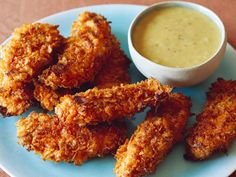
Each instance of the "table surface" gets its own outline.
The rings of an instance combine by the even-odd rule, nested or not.
[[[89,0],[91,1],[83,0],[49,0],[51,1],[45,0],[0,0],[0,5],[1,9],[0,14],[0,43],[10,36],[15,27],[19,27],[21,24],[33,22],[43,17],[62,11],[74,8],[91,5],[103,4],[122,3],[131,4],[150,5],[154,3],[161,1],[159,0]],[[236,1],[230,0],[189,0],[203,5],[211,9],[218,14],[223,21],[225,25],[228,37],[228,42],[236,49],[236,19],[235,21],[236,13]],[[0,169],[0,177],[9,177],[4,171]],[[236,177],[236,173],[234,173],[229,177]]]

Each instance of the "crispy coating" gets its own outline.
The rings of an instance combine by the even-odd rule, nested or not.
[[[32,24],[24,25],[22,27],[18,28],[14,31],[13,35],[10,41],[7,45],[3,47],[1,51],[0,72],[0,113],[4,115],[19,115],[26,111],[30,107],[33,97],[31,82],[33,77],[35,77],[46,67],[53,62],[53,58],[55,53],[59,48],[62,42],[62,37],[57,29],[58,26],[47,24],[36,23]]]
[[[186,153],[185,158],[191,160],[204,160],[210,157],[213,153],[221,151],[226,152],[230,144],[236,136],[236,81],[227,81],[222,79],[218,79],[212,86],[207,94],[207,102],[204,109],[202,113],[197,116],[197,121],[194,125],[190,131],[188,136],[186,140]]]
[[[56,51],[60,46],[62,42],[62,37],[59,33],[58,26],[53,25],[49,24],[36,23],[32,24],[28,24],[16,29],[14,32],[12,37],[9,43],[5,46],[3,48],[1,52],[1,56],[4,62],[1,62],[1,66],[3,75],[3,80],[2,85],[3,87],[7,86],[11,86],[16,84],[16,82],[25,83],[31,82],[31,79],[41,73],[43,69],[53,62],[53,57]]]
[[[235,91],[236,89],[236,81],[229,80],[225,80],[221,78],[217,78],[219,79],[214,83],[212,85],[209,92],[207,94],[207,99],[210,101],[214,100],[219,96],[220,98],[220,94],[225,94],[223,93],[228,92],[230,93]]]
[[[0,87],[0,114],[2,114],[4,116],[8,116],[19,115],[26,111],[30,106],[32,101],[33,96],[32,89],[33,89],[31,85],[30,84],[26,84],[18,83],[11,86]],[[4,77],[3,75],[1,65],[0,67],[0,86],[3,81]],[[0,60],[1,63],[3,61],[1,60]]]
[[[78,16],[78,19],[73,22],[71,29],[71,36],[79,36],[83,35],[87,36],[88,31],[95,34],[90,34],[93,35],[97,35],[101,37],[101,38],[108,37],[105,35],[109,35],[110,37],[110,28],[109,23],[106,18],[101,15],[91,12],[85,11]],[[102,34],[99,34],[100,33]]]
[[[22,145],[28,150],[33,151],[40,155],[43,160],[49,160],[57,162],[72,162],[76,165],[80,165],[85,161],[91,158],[96,157],[100,157],[112,153],[117,149],[119,145],[123,143],[126,137],[126,128],[123,123],[101,124],[94,126],[80,127],[76,124],[67,125],[60,121],[57,116],[54,116],[40,113],[40,114],[33,112],[26,118],[22,118],[16,123],[17,129],[18,142]]]
[[[54,109],[55,105],[59,103],[59,99],[61,96],[61,95],[57,90],[53,90],[52,88],[45,85],[36,81],[34,83],[35,88],[34,91],[34,98],[39,102],[42,107],[43,108],[48,110],[51,111]]]
[[[113,34],[111,37],[112,43],[112,47],[111,52],[106,62],[99,73],[96,76],[93,82],[92,82],[96,87],[101,88],[106,88],[111,87],[115,85],[119,85],[122,83],[129,83],[130,81],[130,77],[128,74],[128,69],[130,62],[126,55],[124,53],[120,48],[120,44],[119,42]],[[77,20],[73,23],[71,31],[71,35],[73,36],[80,35],[80,34],[85,32],[84,27],[83,27],[86,21],[86,23],[92,23],[87,19],[92,19],[94,18],[98,20],[103,22],[101,16],[98,16],[93,13],[87,13],[87,12],[80,16],[79,15],[79,20]],[[98,27],[98,28],[105,29],[107,28],[107,23],[100,23]]]
[[[179,141],[183,130],[188,118],[190,114],[190,110],[191,104],[190,99],[181,94],[171,94],[169,99],[161,104],[156,113],[153,109],[148,113],[146,118],[143,123],[140,124],[135,132],[129,141],[127,140],[124,145],[119,148],[115,156],[117,160],[115,167],[115,172],[117,177],[140,177],[152,173],[156,170],[157,165],[162,161],[175,143]]]
[[[113,36],[113,45],[112,49],[111,54],[108,58],[107,63],[103,66],[101,70],[97,75],[94,80],[94,85],[99,88],[108,88],[116,85],[116,86],[121,84],[122,83],[130,83],[130,77],[128,73],[128,70],[130,62],[128,58],[122,50],[121,50],[119,41],[117,40],[115,36]]]
[[[81,92],[74,95],[66,95],[60,99],[60,103],[56,106],[55,111],[58,117],[62,119],[68,123],[73,122],[77,122],[81,126],[88,124],[95,124],[99,122],[109,121],[117,119],[121,119],[126,116],[130,117],[136,113],[143,110],[146,106],[152,106],[158,104],[166,95],[172,89],[168,86],[163,86],[156,80],[151,78],[136,84],[130,84],[115,86],[111,88],[107,88],[101,89],[95,88],[88,90],[85,92]]]
[[[0,88],[0,113],[4,116],[20,115],[21,114],[25,112],[30,106],[31,105],[33,96],[32,89],[30,86],[26,85],[23,85],[18,87],[12,88],[13,87],[5,88]]]
[[[111,34],[111,30],[109,24],[104,17],[101,16],[94,13],[85,12],[79,15],[78,20],[74,22],[72,29],[77,28],[76,30],[72,30],[73,35],[65,40],[64,52],[60,55],[57,64],[56,64],[45,70],[39,78],[41,82],[53,88],[54,90],[59,87],[66,88],[78,88],[84,83],[92,81],[103,65],[110,54],[112,46]],[[78,22],[79,26],[76,25]]]
[[[74,94],[81,91],[86,90],[90,88],[90,85],[86,85],[86,84],[80,87],[82,88],[78,89],[67,89],[59,88],[55,90],[54,91],[51,87],[44,85],[46,84],[41,83],[36,80],[34,80],[34,97],[40,104],[42,108],[47,110],[49,111],[53,111],[55,106],[59,103],[60,97],[61,97],[67,94]]]
[[[42,107],[43,108],[47,110],[52,111],[54,108],[59,102],[60,97],[66,94],[69,90],[67,92],[65,91],[63,92],[59,90],[53,90],[52,88],[45,85],[39,82],[35,81],[34,82],[34,87],[35,85],[34,94],[34,98],[39,102]]]

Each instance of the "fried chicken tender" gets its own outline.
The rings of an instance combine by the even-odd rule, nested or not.
[[[71,36],[79,36],[83,35],[87,36],[92,35],[97,35],[101,38],[107,37],[106,35],[110,36],[110,28],[109,23],[110,23],[106,18],[101,15],[91,12],[85,11],[78,16],[78,19],[73,22],[71,29]],[[88,34],[88,30],[90,33],[92,34]]]
[[[186,140],[186,153],[185,158],[191,160],[203,160],[207,159],[216,152],[226,152],[230,144],[236,136],[236,81],[218,79],[212,86],[207,94],[207,102],[204,109],[202,113],[197,116],[197,121],[194,125],[190,131],[188,136]]]
[[[18,83],[11,86],[0,87],[0,114],[2,114],[2,116],[8,116],[19,115],[26,111],[30,106],[32,101],[33,95],[32,91],[32,87],[30,84],[26,84]],[[0,86],[3,81],[4,78],[2,70],[1,65],[0,66]],[[2,62],[2,60],[0,60],[0,64]]]
[[[30,107],[32,100],[33,96],[32,89],[30,86],[26,85],[23,85],[18,87],[12,88],[12,87],[5,89],[7,88],[0,88],[0,113],[4,116],[8,116],[19,115],[23,113]]]
[[[57,162],[72,162],[76,165],[81,165],[85,161],[91,158],[96,157],[100,157],[112,153],[117,149],[120,144],[124,143],[126,136],[126,128],[124,123],[101,124],[94,126],[80,127],[76,124],[65,124],[56,116],[33,112],[26,118],[22,118],[16,123],[18,140],[19,144],[23,145],[27,150],[35,152],[41,156],[43,160],[49,160]]]
[[[103,16],[93,13],[85,12],[79,15],[78,20],[74,22],[72,29],[72,36],[66,39],[64,43],[65,43],[64,52],[60,55],[57,63],[49,68],[43,71],[42,75],[39,78],[40,81],[46,85],[49,86],[55,90],[59,87],[66,88],[78,88],[84,83],[92,81],[103,65],[110,54],[112,46],[111,34],[111,30],[109,24]]]
[[[3,60],[0,64],[1,64],[2,72],[4,78],[2,80],[2,87],[11,86],[16,84],[16,82],[27,83],[31,82],[32,78],[37,76],[46,67],[53,62],[53,57],[56,51],[61,45],[62,41],[62,37],[59,33],[58,26],[53,25],[49,24],[35,23],[33,24],[28,24],[16,29],[13,34],[12,38],[8,44],[2,48],[1,55]]]
[[[60,98],[60,102],[55,108],[55,112],[58,116],[60,118],[67,123],[74,122],[78,123],[81,127],[87,124],[95,124],[99,122],[110,121],[117,119],[121,119],[126,116],[130,117],[136,113],[143,110],[146,106],[152,106],[158,104],[172,89],[168,86],[163,86],[156,80],[151,78],[136,84],[130,84],[115,86],[111,88],[107,88],[101,89],[95,88],[88,90],[85,92],[81,92],[74,95],[66,95]]]
[[[53,62],[53,58],[55,53],[61,45],[62,41],[62,37],[57,29],[58,26],[47,24],[37,23],[25,25],[21,27],[16,29],[13,34],[12,38],[8,44],[2,48],[1,52],[0,71],[0,113],[4,115],[19,115],[26,111],[30,107],[33,97],[31,82],[33,78],[37,76],[46,67]]]
[[[108,58],[107,63],[103,66],[101,70],[97,75],[94,80],[94,85],[99,88],[108,88],[116,85],[116,86],[121,84],[122,83],[130,83],[130,77],[128,73],[128,70],[130,62],[128,58],[121,49],[119,41],[117,40],[115,36],[113,36],[113,45],[112,49],[111,54]]]
[[[48,110],[51,111],[54,109],[55,105],[59,103],[59,99],[61,96],[61,95],[57,90],[53,90],[52,88],[45,85],[36,81],[34,83],[35,88],[34,91],[34,98],[39,102],[42,107],[43,108]]]
[[[120,146],[115,156],[117,160],[115,167],[115,172],[117,177],[139,177],[155,172],[157,166],[165,157],[171,149],[175,143],[181,140],[183,130],[190,114],[190,110],[191,104],[190,99],[181,94],[171,94],[169,99],[162,103],[160,105],[156,113],[154,109],[148,112],[147,116],[143,123],[140,124],[135,132],[129,141],[127,139],[124,145]]]
[[[34,93],[34,98],[41,104],[42,108],[46,109],[47,110],[52,111],[54,108],[59,102],[60,97],[64,96],[65,94],[69,94],[73,93],[72,90],[66,89],[61,89],[53,90],[52,88],[45,85],[37,81],[34,81],[34,88],[35,86]]]

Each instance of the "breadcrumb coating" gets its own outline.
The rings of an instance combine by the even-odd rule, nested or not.
[[[226,91],[229,92],[234,92],[236,89],[236,81],[234,80],[225,80],[221,78],[218,78],[216,82],[213,83],[211,87],[209,92],[207,92],[207,99],[210,101],[216,99],[216,97],[220,95],[220,94],[224,94]]]
[[[119,41],[117,40],[115,36],[113,36],[113,45],[111,53],[107,60],[107,63],[103,66],[101,70],[96,76],[93,82],[94,85],[99,88],[108,88],[116,85],[116,86],[121,84],[122,83],[130,83],[130,77],[128,73],[128,70],[130,62],[128,58],[122,50],[121,50]]]
[[[115,172],[117,177],[139,177],[155,172],[157,166],[165,157],[171,149],[175,143],[179,141],[183,130],[188,118],[190,115],[190,110],[191,104],[190,99],[181,94],[171,94],[169,99],[160,104],[160,106],[156,113],[154,109],[148,112],[147,116],[143,123],[140,124],[137,129],[134,133],[129,141],[127,139],[124,145],[120,146],[115,156],[117,160],[115,167]]]
[[[56,116],[49,115],[40,113],[40,114],[33,112],[27,118],[23,118],[19,120],[16,124],[17,128],[18,143],[24,146],[28,151],[33,151],[41,156],[43,160],[49,160],[57,162],[72,162],[76,165],[81,165],[85,161],[91,158],[96,157],[101,157],[108,154],[115,152],[119,145],[123,143],[126,137],[126,128],[124,123],[98,124],[100,125],[92,126],[80,127],[76,124],[65,124]]]
[[[111,30],[109,24],[104,17],[101,16],[94,13],[86,12],[80,14],[78,20],[75,21],[72,29],[74,29],[72,33],[73,35],[65,40],[64,52],[59,56],[58,63],[45,70],[39,78],[44,84],[51,87],[55,90],[59,87],[66,88],[78,88],[84,83],[92,81],[103,65],[110,54],[112,46],[111,34]]]
[[[194,125],[190,131],[186,140],[186,151],[185,158],[191,160],[203,160],[207,159],[216,152],[226,152],[230,144],[236,136],[236,81],[218,79],[212,86],[207,94],[207,102],[204,109],[202,113],[197,116],[197,121]]]
[[[5,46],[3,48],[1,52],[1,56],[4,62],[1,62],[1,66],[3,74],[4,80],[3,78],[2,86],[10,86],[16,84],[16,82],[27,83],[31,82],[32,78],[37,76],[46,67],[53,62],[53,57],[56,51],[61,45],[62,40],[62,36],[60,35],[56,25],[37,23],[33,23],[35,24],[30,24],[24,25],[19,28],[15,29],[12,37],[9,43]]]
[[[109,23],[110,23],[105,17],[96,13],[85,11],[78,16],[78,19],[73,22],[71,29],[71,36],[80,36],[85,34],[86,37],[87,35],[87,31],[93,31],[94,34],[104,38],[108,36],[105,35],[111,35],[106,32],[110,31],[110,27]],[[99,34],[100,33],[102,34]]]
[[[18,83],[11,86],[6,86],[4,87],[0,86],[0,108],[0,114],[5,117],[6,116],[20,115],[21,114],[27,110],[30,106],[32,101],[33,96],[32,89],[33,89],[31,85],[30,84],[26,84]],[[4,78],[2,70],[1,65],[0,66],[0,85],[3,81]],[[0,60],[0,62],[1,64],[2,60]]]
[[[59,103],[59,99],[63,94],[61,93],[57,90],[53,90],[52,88],[45,85],[36,81],[34,81],[34,87],[35,85],[34,94],[34,98],[39,102],[42,107],[43,108],[48,110],[51,111],[54,109],[55,105],[57,105]]]
[[[23,113],[30,107],[32,101],[33,95],[31,86],[23,85],[18,87],[12,88],[13,87],[5,88],[0,88],[0,113],[4,116],[8,116],[19,115]]]
[[[96,88],[90,89],[85,92],[81,92],[74,95],[66,95],[60,98],[60,103],[56,106],[55,111],[59,118],[68,123],[72,122],[76,122],[81,126],[88,124],[95,124],[99,122],[110,121],[117,119],[122,119],[127,116],[130,117],[136,113],[143,110],[146,106],[152,106],[158,104],[172,89],[168,86],[163,86],[155,79],[150,78],[146,80],[139,83],[116,86],[109,88],[100,89]]]

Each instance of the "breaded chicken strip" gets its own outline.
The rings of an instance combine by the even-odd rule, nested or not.
[[[81,92],[74,95],[66,95],[60,99],[60,103],[56,106],[55,111],[59,118],[68,123],[75,122],[82,126],[89,124],[95,124],[99,122],[109,121],[117,119],[121,119],[126,116],[130,117],[136,113],[143,110],[146,106],[152,106],[158,104],[172,89],[168,86],[163,86],[156,80],[151,78],[136,84],[128,84],[124,85],[116,86],[109,88],[100,89],[96,88],[88,90],[85,92]]]
[[[122,123],[101,124],[94,126],[80,127],[76,124],[67,125],[60,121],[57,116],[52,116],[45,114],[39,114],[33,112],[26,118],[22,118],[16,123],[17,129],[18,142],[30,151],[34,151],[41,156],[43,160],[49,160],[57,162],[74,162],[75,165],[80,165],[85,161],[91,158],[95,157],[99,157],[115,152],[119,145],[123,143],[126,137],[126,126]]]
[[[19,82],[11,86],[0,87],[0,115],[4,116],[8,116],[19,115],[26,111],[30,106],[32,101],[33,95],[33,91],[32,93],[33,88],[32,85],[28,84],[23,84]],[[1,66],[0,67],[0,86],[3,81],[4,77]],[[0,64],[2,61],[3,60],[0,60]]]
[[[2,87],[11,86],[16,84],[16,82],[25,83],[29,83],[33,77],[35,77],[40,74],[43,69],[53,62],[53,56],[55,52],[60,46],[62,42],[62,37],[59,33],[58,26],[53,25],[49,24],[36,23],[32,24],[24,25],[22,27],[18,28],[14,31],[13,35],[9,43],[5,46],[3,48],[1,52],[1,56],[3,60],[0,64],[2,69],[3,78],[2,83]]]
[[[32,87],[28,85],[21,85],[13,88],[11,87],[7,88],[0,88],[0,113],[4,116],[20,115],[21,114],[25,112],[30,106],[33,98]]]
[[[29,108],[33,98],[32,86],[31,85],[32,78],[37,76],[43,69],[53,62],[53,58],[55,53],[61,45],[62,41],[62,37],[57,29],[58,26],[47,24],[36,23],[32,24],[24,25],[22,27],[18,28],[14,31],[13,35],[10,41],[7,45],[2,48],[1,55],[2,59],[0,62],[0,113],[4,115],[19,115],[26,111]]]
[[[226,152],[230,144],[236,136],[236,81],[227,81],[222,79],[218,79],[212,86],[207,94],[207,102],[204,109],[202,113],[197,116],[197,121],[194,125],[190,131],[188,136],[186,140],[186,153],[185,157],[190,160],[204,160],[210,157],[213,153],[221,151]]]
[[[34,98],[39,102],[42,107],[43,108],[47,110],[52,111],[54,108],[59,102],[60,97],[61,97],[67,94],[71,94],[73,93],[72,90],[68,89],[61,89],[53,90],[52,88],[45,85],[35,80],[34,83],[34,88],[35,86],[34,93]]]
[[[156,113],[154,110],[150,111],[147,116],[143,123],[140,124],[135,132],[129,141],[127,140],[117,151],[116,156],[117,162],[115,166],[115,172],[117,177],[139,177],[155,172],[157,165],[163,160],[174,144],[181,140],[183,130],[188,118],[190,114],[190,110],[191,104],[190,99],[181,94],[171,94],[169,99],[161,104]]]
[[[86,35],[84,36],[93,35],[97,35],[101,38],[108,37],[105,35],[109,35],[110,37],[110,28],[109,23],[110,23],[106,18],[101,15],[92,12],[86,11],[85,11],[78,16],[78,19],[73,22],[71,29],[71,36],[81,36]],[[92,33],[94,34],[88,34],[88,31]],[[102,34],[99,34],[100,33]]]
[[[61,95],[57,90],[53,90],[52,88],[45,85],[36,81],[34,81],[34,87],[35,85],[34,94],[34,98],[39,102],[42,107],[43,108],[48,110],[51,111],[54,109],[55,105],[59,103],[59,99],[61,96]]]
[[[122,50],[121,50],[119,41],[117,40],[115,36],[113,36],[113,45],[111,53],[112,54],[108,57],[107,62],[102,68],[101,70],[96,76],[93,82],[94,85],[99,88],[106,88],[111,87],[116,85],[120,85],[122,83],[130,83],[130,77],[128,73],[128,70],[130,62],[128,58]]]
[[[112,42],[111,37],[111,30],[109,24],[104,17],[101,16],[94,13],[86,12],[79,15],[79,19],[73,23],[75,24],[80,23],[78,27],[77,32],[73,32],[73,36],[66,39],[65,43],[64,52],[59,56],[58,63],[45,70],[39,78],[45,85],[49,86],[55,90],[59,87],[65,88],[69,88],[80,87],[84,83],[92,81],[97,73],[98,73],[105,62],[111,51]]]
[[[94,85],[99,88],[104,88],[111,87],[115,85],[119,85],[122,83],[129,83],[130,81],[130,77],[128,74],[128,69],[130,62],[129,60],[122,50],[121,50],[119,41],[118,41],[114,35],[111,36],[112,43],[112,47],[110,55],[101,70],[96,76],[93,82]],[[77,36],[82,34],[80,33],[86,33],[85,29],[84,31],[84,26],[92,22],[87,19],[92,19],[94,18],[98,20],[101,20],[101,16],[95,15],[97,14],[85,12],[84,14],[79,16],[79,20],[75,21],[72,26],[71,33],[72,36]],[[107,21],[99,24],[98,28],[103,28],[105,29],[107,25]]]

